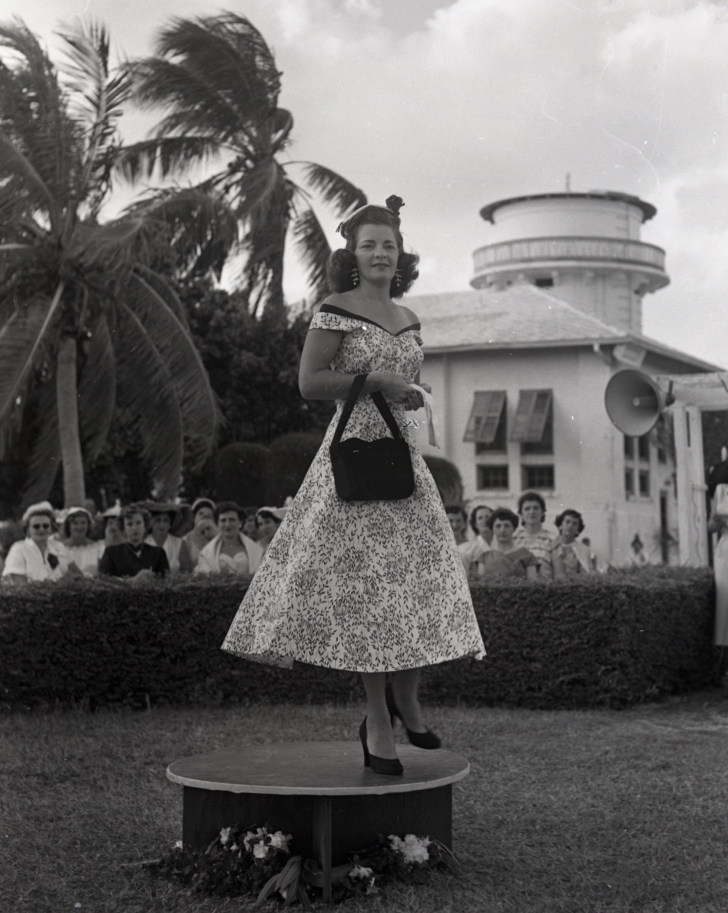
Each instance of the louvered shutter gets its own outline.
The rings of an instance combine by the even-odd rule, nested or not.
[[[486,444],[492,444],[495,439],[501,419],[506,400],[506,391],[476,391],[474,395],[474,403],[467,424],[463,440],[467,442],[476,442]]]
[[[525,390],[520,392],[518,405],[510,440],[524,443],[541,443],[552,402],[552,390]]]

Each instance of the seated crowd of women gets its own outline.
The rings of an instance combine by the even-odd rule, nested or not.
[[[506,508],[493,509],[481,503],[472,509],[469,520],[466,510],[460,506],[451,506],[446,508],[466,573],[470,580],[475,580],[507,576],[528,579],[558,579],[596,571],[596,559],[590,550],[588,541],[578,540],[585,528],[581,514],[573,509],[566,509],[555,520],[557,532],[548,531],[543,525],[546,517],[546,505],[542,496],[536,492],[526,492],[519,498],[517,514]],[[471,539],[466,534],[468,523],[472,532]]]
[[[159,576],[190,573],[205,574],[218,573],[252,577],[285,514],[286,508],[265,507],[244,509],[230,501],[216,503],[205,497],[194,502],[189,512],[192,528],[182,536],[171,533],[183,508],[178,504],[149,502],[111,508],[96,519],[84,506],[56,512],[48,501],[30,506],[22,517],[25,538],[13,543],[0,563],[4,584],[103,575],[141,582]]]

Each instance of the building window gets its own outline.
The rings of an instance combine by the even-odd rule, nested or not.
[[[480,490],[487,489],[491,490],[493,489],[508,490],[509,486],[509,469],[507,465],[481,465],[476,466],[477,476],[477,488]]]
[[[638,477],[639,475],[639,493],[641,497],[650,497],[650,475],[649,470],[639,470]]]
[[[476,454],[506,451],[506,391],[475,391],[473,405],[468,420],[463,440],[476,443]]]
[[[625,495],[627,499],[636,497],[645,498],[650,498],[650,435],[645,435],[636,438],[624,436],[625,477]]]
[[[634,482],[634,472],[632,468],[625,468],[625,494],[628,498],[633,497],[635,493]]]
[[[552,288],[554,285],[554,279],[551,277],[542,277],[540,278],[536,278],[535,282],[535,286],[541,288]]]
[[[512,441],[521,442],[521,454],[553,454],[553,429],[552,390],[520,390],[518,406],[510,437]]]
[[[540,489],[553,490],[555,487],[554,465],[524,465],[522,468],[522,486],[523,490],[534,489]]]

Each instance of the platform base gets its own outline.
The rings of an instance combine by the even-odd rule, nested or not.
[[[315,743],[290,743],[225,749],[174,762],[166,771],[169,779],[183,786],[183,844],[197,850],[205,850],[225,826],[259,826],[293,835],[292,852],[320,862],[324,901],[331,900],[331,867],[346,863],[351,855],[375,844],[379,835],[428,835],[452,849],[452,785],[470,772],[467,760],[444,750],[426,751],[408,746],[397,746],[405,771],[403,776],[384,776],[363,767],[360,743],[319,742]]]
[[[344,795],[326,796],[243,794],[184,787],[183,800],[183,843],[199,850],[204,850],[223,828],[236,824],[266,826],[272,831],[280,830],[295,837],[295,853],[308,858],[317,858],[326,817],[330,817],[331,863],[336,865],[346,862],[351,853],[372,845],[379,834],[404,836],[409,833],[437,838],[450,849],[452,844],[452,786],[448,785],[422,791],[353,796]]]

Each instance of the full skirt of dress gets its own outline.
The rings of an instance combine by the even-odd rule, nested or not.
[[[343,405],[340,401],[323,443],[251,583],[221,648],[248,659],[289,667],[296,661],[337,669],[364,672],[392,671],[423,666],[467,656],[484,657],[484,647],[460,556],[435,482],[406,427],[403,433],[410,447],[416,488],[411,498],[390,501],[348,502],[337,496],[328,449]],[[321,313],[312,325],[348,331],[333,367],[348,373],[376,370],[404,370],[413,375],[420,360],[418,336],[412,332],[395,336],[361,322]],[[344,437],[355,436],[370,440],[390,433],[370,397],[364,396],[357,402]],[[391,406],[396,420],[405,424],[404,408]]]

